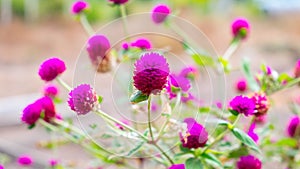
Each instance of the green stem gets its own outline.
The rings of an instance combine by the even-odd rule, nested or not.
[[[273,91],[267,94],[270,95],[271,95],[281,90],[283,90],[294,86],[295,85],[299,84],[300,82],[300,78],[297,78],[291,81],[285,85],[284,85]]]
[[[152,144],[166,157],[171,164],[174,164],[173,160],[168,156],[162,148],[155,143]]]
[[[84,29],[90,37],[91,36],[94,34],[95,34],[95,32],[88,21],[86,17],[86,15],[82,14],[80,16],[80,22]]]
[[[148,114],[148,126],[150,134],[150,135],[152,142],[154,142],[154,138],[152,130],[151,121],[151,95],[149,95],[148,102],[148,108],[147,106]]]
[[[56,80],[59,84],[63,86],[66,90],[71,91],[72,88],[59,77],[57,77]]]
[[[124,34],[125,34],[127,41],[128,39],[128,35],[129,35],[128,31],[128,27],[126,17],[127,17],[126,12],[125,5],[119,5],[119,9],[121,14],[123,24]]]
[[[225,52],[223,56],[223,59],[228,60],[229,60],[229,59],[232,55],[237,49],[239,45],[240,40],[238,39],[240,38],[234,38],[231,43],[227,50]]]

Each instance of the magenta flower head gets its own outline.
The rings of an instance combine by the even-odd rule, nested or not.
[[[248,133],[247,131],[248,136],[250,136],[253,140],[253,141],[257,143],[259,139],[259,136],[254,132],[256,131],[254,131],[256,127],[256,123],[252,123],[249,128]]]
[[[133,41],[131,44],[132,47],[136,47],[144,50],[151,49],[152,46],[149,40],[145,38],[141,38],[137,39],[134,43]]]
[[[246,79],[242,78],[238,80],[237,81],[235,85],[236,90],[240,92],[245,92],[246,91],[248,87]]]
[[[53,84],[46,84],[44,87],[43,92],[44,96],[47,96],[53,98],[57,96],[59,92],[57,86]]]
[[[96,101],[98,101],[96,93],[92,87],[88,84],[82,84],[71,90],[71,92],[69,94],[69,98],[68,102],[69,106],[73,111],[77,112],[78,115],[82,115],[86,114],[91,111],[95,108],[98,102]]]
[[[254,114],[255,106],[254,102],[249,98],[245,96],[241,95],[239,96],[237,96],[232,99],[229,104],[230,109],[240,114],[244,114],[246,116]]]
[[[173,164],[173,165],[168,168],[170,169],[185,169],[185,165],[183,164]]]
[[[188,67],[183,68],[180,73],[179,75],[184,77],[187,78],[194,79],[194,78],[198,73],[198,71],[196,67],[192,66],[188,66]]]
[[[33,104],[30,104],[26,107],[25,108],[23,111],[21,119],[23,122],[29,125],[34,125],[38,119],[39,119],[42,111],[42,107],[41,105],[36,103],[31,103]]]
[[[75,14],[79,14],[80,13],[87,8],[88,8],[88,3],[84,1],[79,0],[79,1],[74,2],[72,6],[72,13]]]
[[[260,169],[262,168],[262,164],[260,160],[255,157],[251,155],[247,155],[249,156],[244,156],[240,157],[240,158],[236,165],[237,167],[237,169]]]
[[[177,88],[178,88],[184,92],[187,92],[191,87],[190,81],[186,78],[183,76],[173,74],[172,73],[169,77],[172,87],[173,86]]]
[[[37,104],[41,105],[42,109],[42,113],[44,113],[44,120],[48,122],[53,118],[57,117],[56,116],[55,106],[52,99],[50,97],[46,96],[44,97],[43,97],[39,99],[34,103]]]
[[[183,147],[190,148],[188,149],[195,148],[204,147],[208,139],[208,134],[205,128],[200,124],[193,118],[187,118],[183,121],[187,124],[187,129],[186,133],[180,133],[180,137],[182,144]]]
[[[134,86],[145,95],[156,94],[160,93],[161,90],[165,87],[169,73],[169,65],[163,55],[160,54],[155,52],[147,52],[142,55],[141,58],[136,61],[135,66],[134,74],[133,78],[134,82]]]
[[[294,70],[294,74],[295,78],[296,78],[300,77],[300,59],[299,59],[296,64]]]
[[[124,4],[129,1],[127,0],[108,0],[114,4],[119,5]]]
[[[49,160],[49,165],[52,167],[54,167],[58,165],[58,161],[54,159],[50,159],[52,160]]]
[[[0,169],[4,169],[4,166],[0,164]]]
[[[167,17],[171,12],[170,8],[166,5],[162,4],[160,4],[156,6],[152,9],[152,19],[154,23],[159,24],[165,21]]]
[[[88,41],[87,46],[87,50],[91,61],[94,67],[96,67],[98,72],[105,72],[109,70],[110,70],[110,56],[108,52],[111,47],[110,44],[109,40],[103,35],[93,35]]]
[[[26,155],[21,155],[23,156],[18,157],[18,164],[22,166],[28,166],[32,164],[33,162],[32,158],[31,157]]]
[[[126,51],[129,49],[129,44],[125,42],[125,43],[122,44],[122,49]]]
[[[61,60],[58,58],[52,58],[45,60],[40,66],[39,71],[38,73],[42,80],[46,81],[50,81],[54,80],[57,76],[63,73],[66,69],[65,63]]]
[[[252,97],[251,98],[255,104],[255,116],[261,116],[266,114],[269,108],[270,104],[269,100],[266,95],[267,94],[261,93],[254,93]]]
[[[300,134],[300,118],[297,116],[295,116],[291,118],[287,127],[287,134],[291,137],[299,136]]]
[[[238,18],[233,21],[231,26],[233,35],[236,37],[241,37],[239,38],[244,39],[248,36],[250,29],[250,25],[247,19],[243,18]]]

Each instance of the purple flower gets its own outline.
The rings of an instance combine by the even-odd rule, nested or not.
[[[247,90],[248,84],[247,86],[247,81],[243,78],[242,78],[238,80],[237,81],[235,86],[237,91],[241,92],[245,92]]]
[[[254,93],[254,94],[251,98],[252,100],[255,104],[255,116],[261,116],[266,114],[268,110],[270,105],[269,100],[266,95],[267,94],[261,93]]]
[[[258,139],[259,141],[259,136],[256,134],[254,130],[255,130],[256,126],[256,124],[254,123],[252,123],[249,128],[248,132],[247,133],[253,140],[253,141],[257,143]]]
[[[0,164],[0,169],[4,169],[4,166]]]
[[[93,65],[93,66],[97,68],[97,71],[102,72],[104,72],[111,68],[109,66],[110,63],[109,56],[108,52],[111,46],[109,40],[103,35],[94,35],[88,40],[87,45],[87,49],[91,62]]]
[[[158,24],[164,22],[167,17],[171,12],[170,8],[166,5],[162,4],[160,4],[156,6],[152,9],[152,18],[153,22]]]
[[[204,147],[208,139],[208,134],[205,128],[194,119],[192,118],[187,118],[183,121],[187,124],[187,129],[186,133],[180,133],[180,137],[182,144],[183,147],[190,148],[188,149],[195,148]]]
[[[28,166],[32,164],[33,162],[33,161],[30,156],[25,155],[21,155],[23,156],[18,157],[18,164],[22,166]]]
[[[183,164],[173,164],[173,165],[168,168],[170,169],[185,169],[185,165]]]
[[[167,93],[169,94],[169,98],[172,99],[176,97],[177,96],[177,92],[180,91],[184,93],[188,91],[191,87],[190,81],[185,77],[180,75],[172,74],[170,75],[169,76],[168,81],[166,87]]]
[[[129,1],[127,0],[108,0],[111,2],[117,5],[124,4]]]
[[[262,164],[260,160],[255,157],[251,155],[247,155],[249,156],[244,156],[240,157],[240,158],[236,165],[237,167],[237,169],[260,169],[262,168]]]
[[[44,87],[43,92],[44,96],[47,96],[52,98],[57,96],[59,92],[57,86],[53,84],[46,84]]]
[[[48,122],[53,118],[57,117],[56,116],[56,114],[55,107],[53,101],[50,97],[46,96],[44,97],[43,97],[37,100],[35,103],[35,104],[39,105],[37,104],[41,105],[42,109],[42,111],[44,114],[44,120]]]
[[[294,74],[295,78],[296,78],[300,77],[300,59],[299,59],[296,64],[294,70]]]
[[[240,37],[240,38],[244,39],[248,36],[250,29],[250,25],[247,19],[243,18],[238,18],[233,21],[231,26],[233,35],[236,37]]]
[[[144,94],[147,95],[153,94],[157,94],[165,87],[169,73],[169,65],[163,55],[153,52],[147,52],[142,55],[141,58],[136,61],[135,66],[134,74],[133,78],[134,82],[134,86]]]
[[[289,123],[287,127],[287,132],[290,137],[295,137],[296,135],[300,135],[300,118],[297,116],[295,116],[291,118]]]
[[[79,14],[80,13],[88,7],[88,3],[84,1],[79,1],[81,0],[74,2],[72,6],[72,13],[77,14]]]
[[[36,123],[36,122],[40,117],[40,115],[42,111],[42,106],[39,104],[34,103],[30,104],[26,107],[24,108],[21,119],[22,119],[22,121],[29,125],[32,125]]]
[[[188,67],[183,68],[180,73],[179,75],[185,77],[185,78],[189,78],[194,79],[195,76],[197,75],[198,71],[196,67],[192,66],[188,66]]]
[[[49,160],[49,165],[52,167],[56,167],[54,166],[58,165],[58,161],[54,159],[50,159],[52,160]]]
[[[69,94],[69,98],[68,102],[69,106],[73,111],[77,112],[78,115],[82,115],[86,114],[94,109],[98,102],[97,101],[97,97],[96,93],[93,89],[89,84],[82,84],[71,90]]]
[[[48,81],[52,81],[54,79],[59,75],[63,73],[66,69],[65,63],[61,60],[57,58],[50,58],[46,60],[40,65],[39,71],[38,73],[42,80]]]
[[[184,103],[186,103],[190,101],[194,101],[195,99],[195,97],[190,93],[184,93],[181,98],[181,101]]]
[[[254,102],[249,98],[245,96],[239,95],[241,96],[237,96],[232,99],[229,104],[231,110],[233,110],[237,112],[237,113],[244,114],[246,116],[254,114],[255,106]]]
[[[151,49],[152,46],[149,40],[145,38],[141,38],[137,39],[134,43],[133,41],[131,44],[132,47],[136,47],[142,49]]]
[[[129,44],[125,42],[125,43],[122,44],[122,46],[123,50],[127,51],[129,48]]]

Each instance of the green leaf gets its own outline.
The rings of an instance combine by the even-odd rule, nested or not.
[[[237,111],[230,109],[229,108],[229,112],[235,116],[237,116],[239,113]]]
[[[182,146],[182,145],[181,143],[179,147],[181,152],[188,153],[192,151],[188,148]]]
[[[200,66],[213,66],[214,64],[214,59],[212,57],[200,54],[192,54],[191,56],[195,63],[199,65]]]
[[[296,147],[297,145],[297,140],[292,138],[284,138],[280,140],[275,143],[275,145],[280,146],[281,146]]]
[[[62,99],[58,97],[54,97],[53,100],[54,103],[57,104],[63,103],[63,100]]]
[[[248,147],[242,146],[238,148],[233,150],[229,153],[228,158],[238,158],[242,156],[245,156],[249,154],[249,152],[247,148]]]
[[[259,92],[260,88],[257,83],[252,74],[250,68],[250,63],[249,59],[243,59],[243,61],[242,65],[243,71],[245,75],[248,82],[249,86],[252,90],[257,92],[258,90]]]
[[[205,160],[215,166],[222,167],[222,164],[216,156],[212,154],[208,154],[206,153],[201,155],[203,156],[201,157],[205,158]]]
[[[138,144],[137,145],[137,146],[130,150],[127,155],[129,157],[134,154],[141,149],[145,142],[146,141],[143,141]]]
[[[101,104],[103,100],[103,97],[102,96],[98,96],[98,103]]]
[[[217,124],[223,126],[227,126],[231,124],[227,121],[220,119],[219,118]]]
[[[146,95],[142,93],[142,92],[138,90],[137,92],[133,93],[133,94],[130,99],[131,103],[134,104],[144,101],[146,101],[149,97],[149,95]]]
[[[32,124],[28,126],[28,130],[29,128],[30,130],[34,128],[36,125],[34,124]]]
[[[283,73],[279,75],[278,80],[278,81],[282,83],[284,81],[288,82],[294,79],[291,77],[286,73]]]
[[[210,107],[200,107],[199,110],[200,113],[209,113],[211,109]]]
[[[231,130],[234,136],[247,146],[254,150],[258,152],[260,152],[259,148],[258,147],[251,137],[250,137],[243,131],[237,128],[234,128]]]
[[[185,165],[186,169],[203,169],[203,165],[200,159],[196,158],[190,158],[185,161]]]

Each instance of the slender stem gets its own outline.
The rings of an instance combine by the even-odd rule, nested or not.
[[[56,80],[59,84],[63,86],[66,90],[71,91],[72,88],[59,77],[57,77]]]
[[[150,134],[150,135],[152,142],[154,142],[154,138],[152,130],[151,121],[151,95],[149,95],[148,101],[148,105],[147,110],[148,108],[148,126]]]
[[[274,94],[274,93],[279,91],[282,90],[289,88],[300,83],[300,77],[298,78],[297,78],[291,81],[285,85],[284,85],[273,91],[267,94],[270,95]]]
[[[162,148],[155,143],[152,144],[166,157],[171,164],[174,164],[173,160],[168,156]]]
[[[91,35],[95,34],[95,32],[88,21],[86,17],[86,15],[82,14],[80,16],[80,22],[86,32],[89,36],[93,36]]]
[[[123,23],[124,34],[125,34],[127,41],[128,39],[128,35],[129,35],[128,31],[128,27],[126,17],[127,17],[126,12],[125,5],[119,5],[119,8],[121,15]]]
[[[223,59],[228,60],[237,49],[239,45],[240,40],[238,38],[234,38],[231,43],[227,50],[225,52],[223,56]]]

